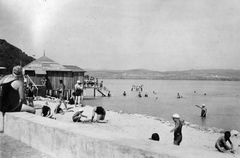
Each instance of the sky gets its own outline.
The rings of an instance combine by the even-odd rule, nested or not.
[[[233,69],[240,70],[240,1],[236,0],[0,0],[0,39],[4,39],[8,42],[17,47],[30,56],[34,56],[37,59],[43,56],[45,51],[46,56],[62,65],[76,65],[82,68],[99,69],[122,70],[136,69],[140,68],[144,69],[160,71],[174,71],[194,69]]]

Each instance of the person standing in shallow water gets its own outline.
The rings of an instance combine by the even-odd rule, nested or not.
[[[205,119],[207,112],[207,107],[206,109],[205,104],[202,104],[202,107],[201,107],[198,105],[195,106],[201,109],[201,117],[204,117]]]
[[[176,145],[180,145],[180,144],[182,140],[182,122],[180,120],[180,116],[178,114],[174,114],[172,117],[173,120],[175,124],[175,127],[169,132],[174,132],[174,140],[173,144]]]
[[[14,68],[13,66],[12,74],[4,76],[0,81],[0,84],[2,88],[1,97],[0,111],[4,112],[2,113],[9,112],[17,112],[22,111],[31,113],[35,114],[35,109],[27,104],[24,88],[23,78],[22,67],[20,66],[15,66]]]

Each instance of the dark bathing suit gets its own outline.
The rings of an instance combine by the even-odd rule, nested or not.
[[[75,92],[76,97],[77,96],[81,96],[81,89],[77,88]]]
[[[97,107],[95,112],[99,115],[106,115],[106,110],[105,112],[104,108],[100,107]]]
[[[201,117],[206,117],[206,110],[204,109],[202,109],[201,113]]]
[[[29,88],[28,93],[28,97],[33,97],[33,90],[32,92]]]
[[[22,107],[22,104],[19,104],[19,99],[20,99],[18,91],[14,89],[11,85],[12,82],[16,80],[13,80],[13,81],[6,83],[2,84],[1,100],[1,104],[0,111],[5,112],[17,112],[21,111]]]
[[[42,110],[43,117],[46,117],[49,111],[50,111],[51,114],[51,110],[48,106],[44,106],[43,105]]]
[[[179,145],[180,145],[180,144],[182,140],[182,124],[180,120],[177,121],[179,121],[179,125],[177,129],[175,130],[174,135],[174,144]]]

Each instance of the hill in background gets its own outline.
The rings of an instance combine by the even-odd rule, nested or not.
[[[153,71],[144,69],[122,70],[94,70],[85,68],[85,72],[86,71],[85,75],[91,76],[103,79],[142,79],[165,80],[219,80],[236,81],[240,81],[240,70],[226,69],[211,69],[197,70],[191,69],[193,70],[177,71],[167,71],[163,72],[159,71]],[[12,45],[5,40],[0,39],[0,67],[6,67],[6,73],[11,73],[12,67],[16,65],[20,65],[24,66],[36,59],[26,54],[20,49]]]
[[[0,40],[0,67],[6,67],[6,71],[5,72],[6,74],[11,73],[13,66],[20,65],[24,66],[33,61],[34,60],[36,60],[33,57],[29,56],[23,52],[22,51],[22,50],[12,45],[5,40],[1,39]]]
[[[93,70],[87,69],[86,75],[92,76],[103,79],[143,79],[164,80],[219,80],[236,81],[240,81],[240,70],[224,69],[211,69],[197,70],[191,69],[193,70],[177,71],[165,71],[167,72],[154,71],[143,69],[123,70],[122,71],[118,70],[117,71],[113,70]]]

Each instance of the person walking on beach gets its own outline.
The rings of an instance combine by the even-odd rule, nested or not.
[[[2,88],[0,100],[1,104],[0,105],[0,111],[4,112],[3,113],[3,114],[6,112],[18,112],[22,111],[31,113],[35,114],[35,109],[27,104],[24,88],[23,78],[22,67],[20,66],[14,66],[11,74],[4,76],[0,81],[0,85]]]
[[[233,144],[230,139],[231,135],[232,134],[228,131],[227,130],[224,134],[224,136],[222,136],[219,138],[218,139],[215,144],[215,148],[219,151],[222,152],[229,151],[233,153],[234,153],[233,146]],[[230,142],[228,143],[232,146],[231,147],[227,145],[227,142]]]
[[[101,123],[105,123],[108,121],[104,120],[106,115],[106,111],[103,107],[99,106],[97,106],[93,108],[91,121],[92,123],[95,115],[96,113],[97,115],[97,117],[96,122]]]
[[[205,106],[205,103],[204,105],[203,103],[201,108],[199,105],[197,105],[195,106],[201,109],[201,117],[206,117],[207,109]]]
[[[182,140],[182,122],[180,120],[180,116],[178,114],[174,114],[172,117],[173,120],[175,124],[175,127],[169,132],[174,132],[174,140],[173,144],[176,145],[180,145],[180,144]]]
[[[60,85],[58,90],[57,90],[59,97],[59,103],[56,107],[54,111],[54,113],[56,113],[60,110],[58,110],[60,107],[62,103],[63,103],[65,107],[64,111],[65,110],[69,109],[67,107],[67,105],[64,98],[65,84],[64,86],[63,80],[60,79],[59,81]]]

